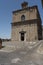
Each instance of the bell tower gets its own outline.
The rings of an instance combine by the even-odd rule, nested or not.
[[[28,7],[28,2],[24,2],[21,4],[22,8],[23,9]]]

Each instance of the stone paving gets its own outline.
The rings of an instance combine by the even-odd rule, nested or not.
[[[37,44],[35,47],[29,48],[24,48],[16,50],[15,51],[13,47],[13,51],[11,48],[10,50],[11,46],[9,49],[8,47],[6,48],[6,47],[0,50],[0,65],[43,65],[43,53],[37,52],[40,50],[38,49],[42,47],[39,46],[42,46],[43,48],[43,43],[41,43]],[[6,50],[8,48],[8,50],[6,52],[5,48]],[[2,50],[3,50],[3,51],[2,52]],[[42,51],[43,51],[43,50],[42,49]],[[11,52],[10,53],[10,51],[11,51]]]

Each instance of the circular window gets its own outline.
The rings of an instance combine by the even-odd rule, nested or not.
[[[25,20],[25,16],[23,14],[21,17],[21,21],[24,21]]]

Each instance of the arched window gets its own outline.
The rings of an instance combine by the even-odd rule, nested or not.
[[[23,14],[21,17],[21,21],[25,21],[25,16]]]

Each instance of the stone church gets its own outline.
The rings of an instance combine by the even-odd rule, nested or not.
[[[36,6],[28,7],[28,2],[23,2],[21,5],[22,8],[19,10],[13,11],[13,14],[11,26],[12,30],[11,28],[11,40],[14,41],[30,41],[41,40],[42,38],[42,24],[40,16],[38,9],[38,7]]]

